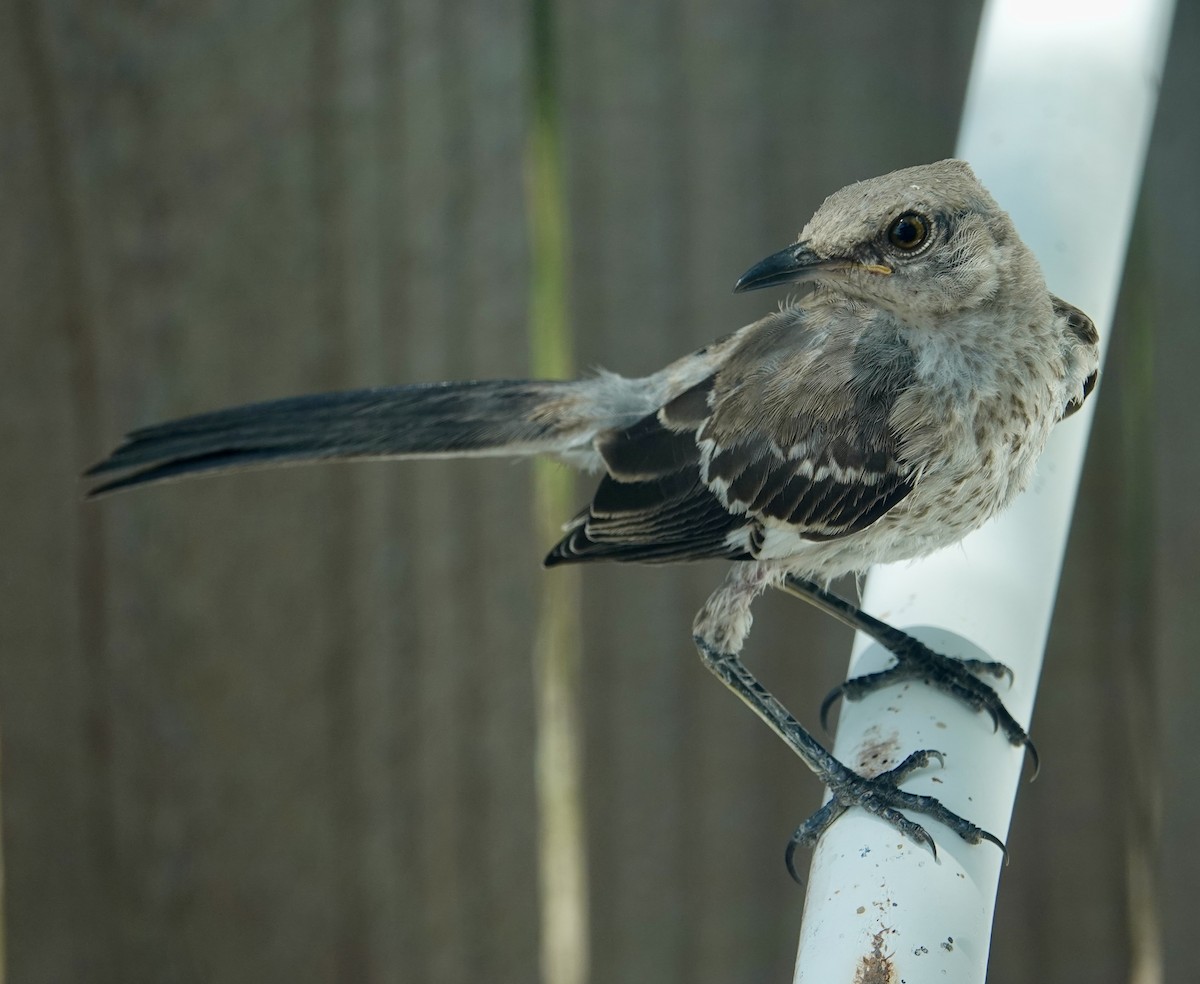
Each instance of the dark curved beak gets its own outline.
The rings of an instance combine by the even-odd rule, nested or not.
[[[827,264],[826,260],[813,252],[805,242],[798,242],[765,258],[745,272],[734,285],[734,292],[742,292],[808,280],[819,274]]]

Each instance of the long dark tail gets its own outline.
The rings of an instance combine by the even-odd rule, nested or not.
[[[590,441],[598,429],[609,423],[597,409],[596,379],[577,382],[489,381],[410,385],[297,397],[224,409],[133,431],[116,451],[86,472],[89,477],[121,474],[91,488],[90,497],[132,486],[210,472],[296,462],[337,459],[501,455],[556,454],[586,465],[594,454]]]

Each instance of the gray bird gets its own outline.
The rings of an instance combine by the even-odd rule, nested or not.
[[[849,681],[825,699],[821,717],[839,694],[852,698],[903,678],[920,678],[990,715],[1012,743],[1029,745],[1027,735],[978,672],[1002,676],[1001,664],[953,661],[827,591],[830,580],[881,563],[915,558],[956,542],[1008,505],[1028,483],[1052,428],[1082,405],[1098,377],[1098,336],[1089,317],[1048,292],[1039,265],[1009,219],[963,161],[947,160],[859,182],[830,195],[792,244],[749,269],[734,290],[811,283],[808,295],[645,378],[630,379],[605,372],[577,381],[477,381],[405,386],[297,397],[212,412],[134,431],[121,447],[87,474],[112,476],[89,494],[208,472],[323,459],[549,455],[602,475],[594,496],[546,558],[546,566],[594,560],[669,562],[725,557],[731,571],[694,619],[694,639],[706,665],[784,739],[833,792],[831,802],[798,827],[787,848],[789,872],[796,846],[810,846],[850,804],[869,809],[936,853],[932,839],[904,810],[932,816],[972,843],[999,840],[929,798],[902,792],[898,782],[942,753],[922,749],[886,774],[863,778],[832,757],[757,681],[738,657],[750,627],[752,600],[769,587],[791,592],[874,637],[898,658],[892,669]]]

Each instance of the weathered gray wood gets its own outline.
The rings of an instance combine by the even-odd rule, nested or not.
[[[530,8],[510,0],[350,0],[318,6],[278,0],[154,11],[25,0],[0,9],[0,449],[0,691],[8,964],[12,981],[534,980],[539,970],[531,644],[544,543],[534,531],[528,468],[493,462],[314,468],[184,483],[83,507],[74,475],[131,425],[232,402],[340,386],[526,372],[529,281],[525,157],[531,87]],[[1193,171],[1196,12],[1182,5],[1124,298],[1034,726],[1046,768],[1018,805],[993,948],[992,980],[1120,981],[1161,930],[1145,926],[1147,892],[1164,920],[1168,979],[1185,979],[1199,779],[1193,754],[1197,572],[1194,280],[1185,274],[1200,223]],[[569,296],[579,364],[642,373],[759,315],[777,298],[728,292],[744,267],[789,241],[821,197],[845,181],[951,152],[978,9],[972,4],[617,3],[555,5],[571,243]],[[599,568],[584,571],[584,722],[594,980],[786,980],[803,898],[779,863],[789,828],[820,800],[815,781],[701,668],[688,639],[692,614],[722,574],[720,564],[677,569]],[[848,640],[840,628],[786,598],[762,601],[747,658],[806,722],[842,672]]]
[[[1135,309],[1145,343],[1138,363],[1150,371],[1135,377],[1138,413],[1125,419],[1122,429],[1140,467],[1138,508],[1129,530],[1147,556],[1138,625],[1146,634],[1129,637],[1121,656],[1136,673],[1146,673],[1153,688],[1147,729],[1134,736],[1128,754],[1139,774],[1147,771],[1147,758],[1160,762],[1148,802],[1140,804],[1138,817],[1152,826],[1138,835],[1150,848],[1152,895],[1164,960],[1164,981],[1185,980],[1196,966],[1188,915],[1195,887],[1200,881],[1200,853],[1196,849],[1196,832],[1200,827],[1200,758],[1196,756],[1197,708],[1200,704],[1200,659],[1196,658],[1200,628],[1200,528],[1193,491],[1200,487],[1200,413],[1195,412],[1196,368],[1200,363],[1200,335],[1196,333],[1197,292],[1194,278],[1186,272],[1186,260],[1200,249],[1200,190],[1192,177],[1200,151],[1200,134],[1193,122],[1196,92],[1200,91],[1200,67],[1194,54],[1200,47],[1200,8],[1179,3],[1145,183],[1138,304]],[[1140,900],[1130,907],[1131,916],[1144,914],[1146,907]]]
[[[109,772],[111,724],[107,712],[100,590],[104,560],[98,520],[78,512],[73,479],[78,459],[96,440],[98,403],[88,261],[77,176],[67,156],[68,137],[53,27],[36,4],[0,8],[0,141],[0,207],[7,218],[0,239],[0,355],[0,445],[8,461],[0,473],[0,715],[3,742],[6,962],[36,980],[71,980],[86,966],[107,979],[116,963],[110,924],[98,916],[112,908],[111,814],[105,796]]]
[[[530,555],[526,474],[513,469],[443,466],[389,481],[378,468],[254,476],[89,507],[78,515],[107,527],[110,563],[92,590],[108,596],[108,632],[66,650],[58,700],[85,697],[65,748],[85,760],[66,778],[97,821],[76,818],[68,829],[16,827],[15,891],[33,891],[24,858],[72,857],[67,873],[101,878],[91,896],[45,882],[83,910],[49,940],[15,926],[12,960],[22,979],[69,980],[60,963],[104,968],[82,945],[90,928],[112,956],[112,979],[373,979],[525,976],[536,960],[528,636],[534,565],[509,572],[510,556]],[[58,488],[69,517],[78,509],[73,473],[130,423],[241,399],[395,379],[520,372],[524,363],[525,249],[523,235],[524,10],[482,3],[447,14],[440,4],[394,12],[386,35],[367,4],[332,8],[314,21],[303,6],[258,7],[249,21],[234,7],[201,25],[182,12],[175,23],[130,14],[117,25],[96,68],[98,21],[80,26],[50,10],[47,46],[70,133],[56,149],[77,184],[90,283],[29,292],[86,304],[85,286],[99,294],[90,322],[100,354],[67,353],[102,375],[103,409],[69,402],[76,378],[38,387],[84,436],[41,440],[69,458],[58,477],[22,488]],[[87,760],[90,702],[97,727],[111,733],[106,773]],[[41,798],[35,787],[16,785],[11,805]],[[26,347],[49,334],[26,314]],[[54,940],[74,938],[82,954],[57,955]],[[63,738],[43,729],[30,737],[48,749]],[[414,293],[384,287],[397,277],[418,284]],[[82,855],[86,836],[101,839],[93,861]],[[40,623],[70,633],[73,622],[45,616]],[[489,569],[506,575],[486,590]],[[43,934],[62,919],[34,923]]]

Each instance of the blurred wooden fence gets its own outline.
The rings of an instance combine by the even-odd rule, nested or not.
[[[81,505],[76,475],[132,426],[221,405],[312,390],[529,371],[529,176],[534,4],[505,0],[261,0],[184,5],[17,0],[0,6],[0,708],[8,966],[11,982],[534,981],[539,973],[532,638],[543,572],[528,466],[491,462],[313,468],[207,480]],[[1200,599],[1196,369],[1198,7],[1181,5],[1141,215],[1034,728],[1046,768],[1019,801],[993,951],[992,981],[1125,982],[1163,940],[1170,980],[1187,980],[1200,809],[1194,744]],[[950,153],[979,10],[955,0],[927,4],[606,0],[549,4],[567,194],[570,321],[579,365],[642,373],[762,314],[770,298],[729,294],[737,273],[790,240],[824,195],[847,181]],[[784,840],[820,797],[815,781],[700,668],[690,643],[690,620],[721,568],[599,568],[584,572],[582,701],[593,981],[786,981],[804,894],[783,873]],[[764,599],[748,658],[806,721],[843,671],[848,640],[839,628],[785,599]]]

